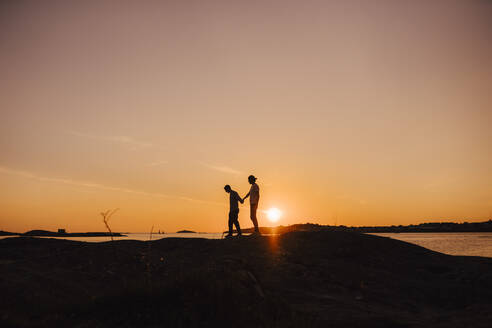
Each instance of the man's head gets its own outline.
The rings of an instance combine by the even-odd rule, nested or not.
[[[257,179],[254,175],[250,175],[248,178],[248,182],[251,184],[255,183]]]
[[[228,193],[230,193],[231,189],[230,185],[225,185],[224,190]]]

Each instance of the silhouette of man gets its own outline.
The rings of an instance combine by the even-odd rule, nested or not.
[[[242,234],[239,223],[238,219],[239,207],[238,202],[239,202],[243,203],[244,201],[238,194],[237,192],[231,189],[230,185],[226,185],[224,188],[227,193],[229,193],[230,206],[229,219],[228,223],[229,231],[226,237],[230,237],[234,234],[232,229],[234,223],[235,226],[237,231],[237,236],[241,236]]]
[[[260,196],[259,191],[259,187],[256,183],[257,178],[253,175],[248,176],[248,181],[251,185],[250,191],[248,193],[243,199],[243,202],[246,198],[250,197],[250,214],[251,222],[252,220],[254,226],[254,230],[256,234],[259,234],[258,222],[257,217],[256,215]]]

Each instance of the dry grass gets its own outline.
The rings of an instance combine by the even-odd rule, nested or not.
[[[150,291],[152,291],[152,262],[151,264],[152,257],[151,259],[152,253],[151,254],[152,248],[152,242],[151,244],[154,226],[152,226],[150,232],[149,237],[148,248],[146,256],[146,263],[147,283]]]

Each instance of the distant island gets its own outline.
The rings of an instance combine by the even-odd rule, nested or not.
[[[10,236],[21,235],[18,233],[8,232],[6,231],[0,231],[0,236]]]
[[[63,229],[59,229],[59,231],[57,232],[42,230],[33,230],[23,233],[15,233],[3,231],[0,231],[0,236],[14,236],[37,237],[107,237],[111,237],[109,236],[118,237],[126,237],[126,235],[119,233],[99,232],[92,232],[72,233],[68,233]]]
[[[187,230],[181,230],[179,231],[175,232],[177,233],[197,233],[195,231]]]
[[[290,226],[264,227],[260,227],[260,232],[263,234],[280,234],[295,231],[322,231],[326,230],[331,231],[341,231],[367,233],[392,233],[415,232],[423,233],[456,232],[492,232],[492,220],[482,222],[474,222],[470,223],[466,222],[461,223],[445,222],[423,223],[416,225],[371,226],[351,227],[341,225],[339,226],[323,225],[310,223],[289,225]],[[255,229],[251,228],[241,229],[245,233],[253,233]]]
[[[383,233],[387,232],[389,233],[412,232],[488,232],[492,232],[492,219],[484,222],[465,222],[461,223],[447,222],[441,222],[423,223],[415,225],[381,226],[373,226],[351,227],[339,226],[338,228],[350,231],[366,233]]]

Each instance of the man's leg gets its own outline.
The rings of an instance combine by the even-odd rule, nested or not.
[[[233,230],[232,230],[234,218],[233,211],[230,211],[229,213],[229,217],[228,224],[229,230],[228,235],[232,235],[233,234]]]
[[[237,210],[235,215],[235,219],[234,224],[236,228],[238,236],[242,234],[242,232],[239,224],[238,217],[239,210]]]
[[[258,206],[258,204],[250,204],[250,217],[254,225],[254,229],[256,233],[259,233],[258,223],[256,214]]]
[[[241,233],[241,227],[239,227],[239,223],[238,219],[239,215],[239,209],[236,210],[232,211],[231,210],[231,215],[230,219],[231,225],[230,232],[232,235],[232,225],[233,223],[236,227],[237,234],[240,235]]]
[[[242,233],[239,223],[239,222],[237,219],[235,222],[236,229],[238,233],[237,235],[239,236],[243,234]]]

